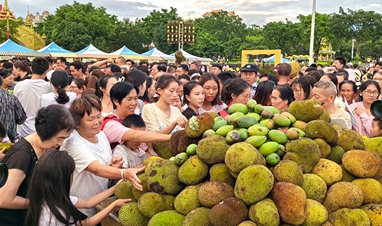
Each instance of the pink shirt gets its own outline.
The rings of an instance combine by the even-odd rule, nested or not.
[[[118,116],[114,114],[109,114],[104,121],[102,130],[105,134],[110,144],[112,149],[114,149],[117,144],[123,144],[125,140],[122,139],[126,131],[130,130],[130,128],[128,128],[122,125]],[[148,149],[148,145],[146,143],[142,142],[139,147],[145,151]]]
[[[351,104],[349,107],[355,118],[357,122],[358,126],[358,128],[353,125],[352,129],[358,132],[361,136],[365,136],[370,137],[370,133],[372,122],[372,121],[374,117],[373,115],[367,115],[366,110],[363,104],[363,102],[356,102],[358,103]],[[355,110],[358,106],[359,107],[365,111],[365,112],[360,115],[357,114]]]

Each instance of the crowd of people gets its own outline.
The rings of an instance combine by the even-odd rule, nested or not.
[[[141,182],[137,175],[144,171],[143,161],[149,156],[156,155],[152,147],[152,143],[169,141],[173,132],[183,129],[189,118],[207,112],[214,112],[226,118],[228,108],[235,103],[245,104],[251,99],[264,106],[273,106],[285,112],[293,101],[314,99],[325,108],[332,120],[336,119],[342,127],[357,130],[362,136],[373,137],[382,136],[382,120],[371,115],[371,104],[381,98],[382,70],[378,62],[368,72],[362,73],[355,65],[350,68],[343,57],[337,57],[331,66],[326,68],[314,64],[293,73],[291,64],[283,63],[276,66],[273,73],[261,74],[257,65],[249,63],[235,73],[219,64],[205,66],[196,61],[189,64],[169,65],[163,62],[149,64],[143,61],[138,64],[122,57],[85,63],[78,61],[68,63],[65,58],[37,57],[31,62],[24,60],[1,62],[0,79],[0,142],[15,143],[7,153],[0,152],[0,160],[9,167],[9,179],[0,190],[0,217],[2,225],[33,225],[97,225],[113,209],[131,201],[126,199],[118,200],[98,214],[94,206],[111,195],[116,188],[110,181],[129,180],[136,189],[142,190]]]

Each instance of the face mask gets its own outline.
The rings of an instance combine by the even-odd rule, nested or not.
[[[201,68],[201,72],[205,72],[205,69],[203,68]]]

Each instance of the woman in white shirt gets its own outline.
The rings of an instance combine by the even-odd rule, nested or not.
[[[66,92],[66,86],[68,86],[69,80],[67,73],[64,71],[54,71],[52,74],[51,80],[50,81],[53,86],[53,91],[49,93],[43,94],[41,98],[41,105],[42,107],[54,104],[60,104],[64,105],[69,108],[70,105],[73,100],[76,99],[76,93],[72,92]]]
[[[52,150],[43,154],[36,165],[33,174],[29,191],[30,199],[25,225],[35,226],[56,225],[97,225],[103,219],[116,207],[120,207],[132,200],[128,199],[118,199],[106,208],[95,215],[88,218],[76,208],[90,208],[101,202],[114,193],[115,186],[86,200],[69,195],[72,177],[75,169],[75,163],[72,157],[67,154],[69,153],[56,150]]]
[[[173,102],[179,97],[179,82],[174,76],[170,75],[162,75],[158,80],[156,84],[156,90],[158,94],[159,98],[157,102],[144,105],[142,112],[142,117],[146,124],[146,131],[156,132],[165,134],[169,134],[176,131],[181,127],[184,127],[187,120],[186,118],[177,107],[172,106]]]

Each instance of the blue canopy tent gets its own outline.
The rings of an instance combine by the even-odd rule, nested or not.
[[[51,42],[50,44],[46,46],[41,49],[40,49],[36,51],[43,53],[47,53],[54,57],[69,57],[74,58],[78,56],[74,53],[59,46],[54,42]]]
[[[10,39],[8,39],[8,40],[0,44],[0,55],[3,56],[29,56],[33,57],[42,56],[46,56],[50,55],[48,53],[44,53],[38,52],[20,45],[14,42]]]
[[[112,55],[118,55],[122,56],[126,58],[133,59],[143,59],[143,57],[139,54],[131,50],[125,46],[123,46],[123,47],[109,54]]]
[[[273,63],[275,60],[275,55],[272,56],[268,58],[265,58],[260,61],[268,63]],[[291,62],[291,60],[281,57],[282,64],[283,63]]]
[[[168,55],[162,52],[156,48],[154,48],[146,52],[141,54],[145,59],[160,60],[174,60],[175,58],[175,57]]]

